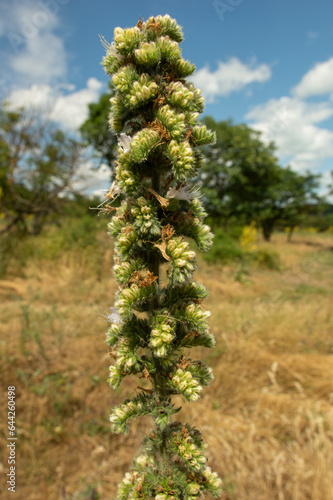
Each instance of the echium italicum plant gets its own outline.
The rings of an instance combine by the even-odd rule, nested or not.
[[[189,348],[197,346],[214,347],[214,339],[207,325],[208,311],[202,309],[200,304],[207,295],[205,288],[191,279],[195,269],[196,255],[185,238],[192,238],[202,251],[211,247],[212,233],[203,222],[205,215],[194,180],[203,162],[198,146],[214,143],[216,135],[198,122],[198,117],[205,107],[201,92],[185,79],[194,72],[195,66],[182,58],[179,43],[183,38],[181,27],[168,15],[149,18],[128,29],[115,28],[113,44],[105,44],[107,52],[103,62],[107,72],[111,75],[115,93],[111,100],[110,126],[118,135],[118,149],[115,173],[116,179],[108,195],[105,209],[117,211],[108,226],[110,235],[116,239],[114,272],[119,288],[109,318],[112,323],[106,337],[115,361],[110,368],[109,384],[116,389],[126,376],[134,374],[145,381],[136,396],[113,408],[110,419],[114,433],[127,432],[129,422],[135,417],[151,415],[156,425],[144,440],[142,453],[134,459],[132,471],[127,472],[118,489],[118,499],[195,500],[207,491],[216,496],[220,495],[221,479],[209,468],[205,455],[206,445],[198,429],[173,417],[181,408],[173,405],[172,396],[181,394],[188,401],[198,401],[203,388],[213,379],[212,371],[202,361],[189,358]],[[113,208],[110,203],[121,193],[122,199],[119,208]],[[161,269],[164,264],[167,269],[162,281]]]

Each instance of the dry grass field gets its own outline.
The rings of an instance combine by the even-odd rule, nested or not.
[[[270,244],[259,242],[259,248],[272,248],[280,255],[281,269],[276,272],[253,263],[246,284],[235,280],[236,264],[226,266],[210,265],[199,256],[199,264],[195,279],[205,285],[211,293],[204,304],[212,313],[210,326],[218,341],[215,350],[201,350],[195,354],[205,359],[214,371],[215,379],[198,402],[184,405],[178,417],[199,427],[208,445],[209,464],[224,480],[223,500],[333,500],[333,236],[298,234],[287,244],[285,235],[274,235]],[[92,251],[67,250],[61,257],[46,260],[39,257],[29,259],[23,271],[11,271],[0,281],[1,351],[1,391],[0,462],[2,499],[35,500],[113,499],[117,486],[152,423],[150,419],[133,423],[128,436],[111,434],[108,421],[110,408],[136,392],[137,382],[128,378],[115,392],[106,383],[110,361],[104,335],[108,325],[105,316],[112,305],[116,287],[111,273],[112,253],[110,239],[102,232],[98,237],[100,251],[97,257]],[[15,385],[16,389],[16,495],[7,491],[7,387]]]

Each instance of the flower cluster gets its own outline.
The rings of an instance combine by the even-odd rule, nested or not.
[[[184,282],[192,275],[195,269],[195,252],[190,250],[188,242],[184,241],[182,237],[176,237],[170,239],[168,243],[166,248],[166,252],[171,258],[171,268],[169,276],[171,281],[174,283]]]
[[[206,332],[208,329],[207,319],[209,318],[211,314],[210,311],[203,311],[199,305],[192,303],[183,308],[176,310],[175,315],[179,320],[185,323],[194,329],[202,333]]]
[[[118,294],[118,298],[116,302],[116,306],[119,310],[119,314],[124,318],[128,317],[131,313],[133,308],[140,310],[140,305],[144,304],[148,300],[153,297],[156,293],[156,282],[152,282],[149,286],[139,286],[139,284],[135,283],[124,289]]]
[[[117,164],[115,170],[116,175],[117,179],[117,183],[122,192],[130,195],[136,193],[140,185],[140,181],[138,176],[136,172],[130,169],[129,166],[124,167],[124,165]],[[126,155],[121,155],[124,156]]]
[[[113,75],[112,80],[113,85],[121,92],[130,92],[132,88],[133,83],[139,79],[139,76],[135,69],[133,65],[128,65],[124,67],[121,67],[119,71]]]
[[[168,105],[164,105],[158,110],[157,114],[157,118],[166,130],[172,139],[176,140],[185,136],[186,128],[185,117],[185,113],[178,113],[174,110]]]
[[[179,47],[177,42],[172,40],[167,36],[159,36],[156,41],[146,42],[141,42],[138,48],[134,52],[134,57],[135,61],[138,65],[145,66],[153,66],[162,61],[163,60],[168,60],[172,62],[179,60],[181,56]]]
[[[192,172],[194,160],[192,149],[188,141],[180,142],[180,143],[175,140],[171,140],[168,146],[167,153],[170,160],[172,164],[175,175],[176,180],[181,182],[185,181]]]
[[[206,466],[203,474],[207,482],[207,490],[209,487],[209,489],[214,496],[219,495],[220,490],[222,485],[222,481],[218,476],[217,472],[212,472],[210,467]]]
[[[141,38],[140,28],[136,27],[132,28],[123,30],[122,28],[118,27],[114,31],[114,43],[115,41],[117,51],[122,54],[126,54],[132,51],[134,47],[138,44]]]
[[[175,334],[175,327],[173,319],[169,316],[167,311],[164,311],[164,314],[158,313],[153,319],[152,325],[150,345],[155,356],[160,357],[164,357],[167,353]]]
[[[153,81],[145,74],[143,74],[138,81],[135,81],[128,95],[128,100],[130,107],[134,108],[147,102],[153,98],[157,95],[158,89],[157,84]]]
[[[200,398],[200,394],[203,388],[199,384],[198,380],[194,378],[190,372],[179,367],[175,373],[174,373],[170,382],[171,386],[175,389],[176,393],[180,393],[187,399],[190,401],[195,401]]]
[[[109,377],[108,382],[113,388],[117,388],[120,384],[124,376],[131,373],[140,372],[143,364],[142,359],[138,355],[133,347],[129,343],[127,339],[120,341],[118,346],[117,359],[115,364],[110,366],[109,371]]]
[[[177,442],[177,447],[175,451],[182,460],[186,466],[196,471],[200,471],[206,463],[206,458],[204,454],[207,445],[200,442],[199,443],[193,442],[193,440],[188,432],[180,432]]]
[[[111,421],[113,431],[117,433],[124,431],[128,420],[142,414],[143,404],[141,401],[133,402],[135,401],[130,401],[126,403],[114,408],[110,416],[110,423]]]
[[[134,273],[145,269],[145,265],[144,261],[140,258],[134,258],[126,261],[120,262],[115,264],[113,268],[116,278],[117,282],[124,285],[128,283],[131,279]]]
[[[143,481],[144,477],[144,473],[140,474],[137,472],[130,472],[132,473],[127,472],[123,480],[119,485],[118,490],[118,498],[122,500],[130,499],[135,500],[140,498],[140,493],[138,490],[139,485]]]
[[[127,432],[128,428],[128,424],[130,420],[140,415],[145,415],[149,414],[155,417],[162,429],[166,426],[171,415],[176,414],[179,410],[172,405],[170,399],[163,401],[157,399],[151,394],[141,393],[133,399],[125,401],[124,403],[114,408],[110,416],[110,421],[114,432]]]
[[[110,235],[110,236],[117,237],[126,226],[127,225],[126,214],[129,210],[129,205],[127,201],[126,200],[121,203],[121,204],[117,211],[117,214],[113,217],[111,221],[108,225],[108,231]]]
[[[152,202],[148,201],[145,197],[140,197],[137,201],[136,205],[130,210],[135,219],[134,225],[138,232],[140,234],[145,237],[152,237],[161,234],[161,225],[158,219],[157,215],[156,210]]]
[[[215,142],[215,134],[199,123],[198,118],[204,107],[201,91],[185,79],[194,72],[195,66],[182,58],[179,42],[184,38],[177,22],[166,15],[142,20],[133,28],[115,28],[113,44],[106,44],[105,69],[111,76],[115,93],[111,100],[110,124],[118,136],[117,159],[115,163],[116,193],[122,200],[108,226],[109,233],[115,239],[114,274],[119,287],[108,319],[111,324],[107,334],[107,343],[112,349],[109,383],[116,389],[128,374],[140,377],[140,393],[114,408],[109,418],[114,432],[127,432],[130,421],[146,414],[154,418],[155,428],[144,438],[142,454],[133,461],[132,471],[126,474],[118,489],[118,500],[176,500],[180,498],[196,500],[208,492],[218,497],[220,486],[219,478],[206,465],[205,446],[198,430],[171,420],[182,407],[172,405],[172,396],[179,394],[189,401],[198,401],[204,387],[213,379],[212,370],[201,361],[192,361],[188,356],[188,349],[196,346],[213,347],[215,342],[208,325],[209,312],[202,309],[201,302],[208,294],[203,286],[191,280],[196,267],[196,255],[186,238],[191,238],[200,249],[207,250],[212,243],[212,233],[204,221],[206,215],[200,197],[200,188],[193,183],[203,163],[203,157],[198,147]]]
[[[214,141],[215,137],[215,133],[207,129],[208,128],[205,125],[201,126],[196,126],[191,129],[191,139],[193,143],[197,146],[201,146],[203,145],[210,144]]]
[[[116,249],[117,254],[122,257],[126,257],[130,255],[137,240],[137,235],[135,230],[133,226],[126,225],[122,228],[117,240]]]
[[[194,88],[193,84],[189,84],[185,85],[178,81],[171,84],[169,88],[169,92],[166,98],[169,103],[180,108],[185,111],[199,112],[199,113],[203,111],[204,101],[201,95],[201,91]]]

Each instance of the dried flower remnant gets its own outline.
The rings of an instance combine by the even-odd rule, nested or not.
[[[191,188],[187,185],[183,186],[182,186],[178,189],[174,186],[169,189],[166,196],[170,199],[173,198],[178,200],[182,200],[190,202],[192,199],[199,195],[200,190],[198,189],[200,188]]]
[[[107,315],[109,316],[107,317],[110,322],[117,325],[123,324],[123,322],[122,318],[119,313],[118,309],[114,307],[111,307],[110,310],[111,310],[111,314]]]
[[[122,149],[124,154],[125,154],[130,151],[130,145],[132,141],[132,138],[129,136],[121,132],[120,137],[119,145]]]

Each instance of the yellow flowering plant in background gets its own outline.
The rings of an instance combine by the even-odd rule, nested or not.
[[[245,225],[242,231],[240,238],[240,243],[241,247],[244,252],[251,252],[256,250],[257,248],[257,229],[255,221],[252,221],[250,225]]]

